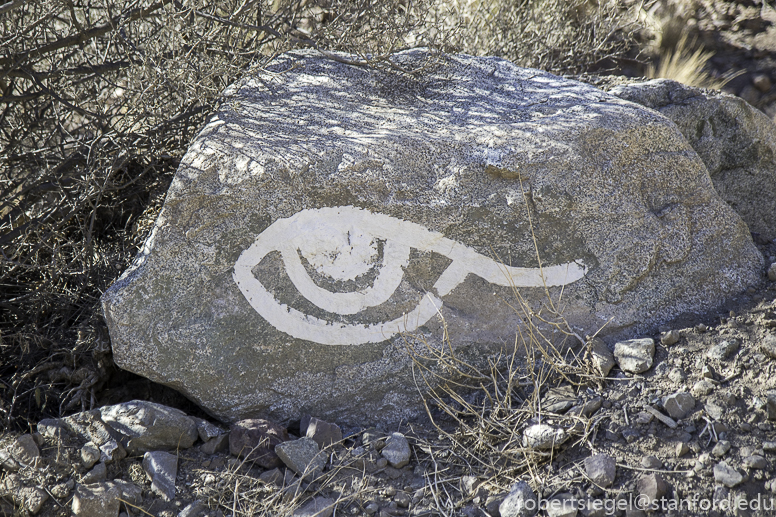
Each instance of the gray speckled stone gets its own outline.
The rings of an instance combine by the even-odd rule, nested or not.
[[[380,451],[381,455],[385,458],[392,467],[399,468],[406,466],[409,462],[411,455],[411,451],[410,446],[406,438],[402,433],[394,432],[387,437],[384,448]]]
[[[116,431],[127,438],[127,452],[132,453],[142,453],[147,451],[184,449],[192,446],[199,436],[196,422],[180,410],[148,401],[136,400],[100,408],[100,414],[103,421]]]
[[[721,197],[739,213],[750,229],[768,240],[776,239],[776,127],[769,117],[739,97],[719,91],[705,90],[665,79],[615,87],[610,93],[656,110],[673,121],[706,165],[715,188]]]
[[[519,481],[511,486],[509,493],[498,506],[498,510],[501,517],[529,517],[535,515],[539,507],[539,502],[536,495],[525,481]]]
[[[326,455],[321,453],[317,443],[311,438],[304,437],[297,440],[286,441],[275,446],[275,451],[284,464],[289,468],[301,476],[310,476],[314,477],[322,471],[326,461]]]
[[[170,501],[175,498],[178,461],[177,455],[162,451],[154,451],[144,453],[142,464],[148,478],[151,482],[151,487],[153,491],[161,496],[166,501]]]
[[[550,295],[556,300],[563,288],[564,317],[579,335],[601,333],[607,339],[633,337],[685,312],[708,310],[760,280],[763,260],[742,220],[717,196],[705,167],[674,124],[659,114],[586,85],[494,58],[446,56],[415,77],[351,66],[306,50],[286,54],[227,89],[223,105],[191,145],[172,182],[162,212],[136,261],[101,298],[117,365],[179,390],[223,421],[261,417],[283,422],[306,413],[344,424],[394,421],[423,412],[401,330],[419,334],[429,346],[441,346],[443,320],[459,358],[477,362],[512,340],[522,321],[509,303],[514,300],[512,282],[536,311],[546,300],[532,235],[532,225]],[[429,54],[418,48],[395,56],[396,62],[410,68],[425,64]]]

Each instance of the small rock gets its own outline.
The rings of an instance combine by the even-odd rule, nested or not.
[[[13,458],[10,452],[6,450],[0,450],[0,467],[9,472],[14,472],[18,471],[21,467]]]
[[[94,466],[99,460],[101,456],[101,451],[93,442],[88,442],[81,448],[80,453],[83,466],[88,469]]]
[[[710,401],[705,404],[704,408],[707,414],[711,419],[716,420],[721,420],[724,415],[726,411],[722,406],[711,401]]]
[[[704,365],[701,370],[701,377],[705,379],[710,379],[714,380],[715,376],[713,369],[708,365]]]
[[[682,442],[676,444],[676,457],[681,457],[690,452],[690,447],[685,443],[680,443]]]
[[[368,445],[376,442],[380,440],[386,436],[385,432],[379,429],[375,428],[368,428],[361,433],[361,440],[363,445]]]
[[[394,496],[394,500],[400,508],[408,508],[411,502],[411,497],[405,492],[399,492]]]
[[[62,499],[68,497],[70,493],[73,489],[76,483],[71,479],[66,482],[57,484],[52,487],[50,491],[53,496],[58,499]]]
[[[706,356],[711,359],[716,360],[724,360],[731,354],[738,350],[740,344],[737,339],[729,339],[731,340],[726,340],[714,345],[707,351]]]
[[[668,485],[659,473],[650,473],[639,478],[636,485],[638,493],[647,498],[649,504],[662,498],[668,491]]]
[[[195,422],[199,438],[203,442],[207,442],[213,438],[224,434],[224,431],[217,426],[206,420],[196,417],[189,417]]]
[[[616,476],[616,463],[614,458],[606,454],[601,453],[589,457],[585,459],[585,467],[586,473],[592,482],[601,487],[608,487],[613,484]]]
[[[280,467],[282,462],[275,452],[275,447],[279,444],[290,439],[286,428],[267,420],[259,419],[247,419],[232,424],[229,436],[229,448],[231,455],[253,462],[266,469]]]
[[[679,341],[680,337],[680,333],[674,329],[669,331],[662,334],[660,340],[662,345],[667,346],[671,346],[675,344]]]
[[[326,462],[326,456],[321,453],[317,443],[314,440],[304,437],[297,440],[288,441],[280,443],[275,447],[275,451],[278,456],[286,466],[302,477],[306,477],[310,476],[315,477],[321,472]]]
[[[768,333],[764,338],[761,344],[761,351],[766,355],[771,358],[776,358],[776,334]]]
[[[766,393],[766,404],[767,418],[770,420],[776,420],[776,391],[770,391]]]
[[[542,407],[545,412],[556,413],[562,413],[566,411],[576,404],[577,398],[572,387],[570,386],[564,386],[556,388],[550,388],[542,399]]]
[[[178,515],[178,517],[206,517],[208,513],[209,509],[205,504],[198,500],[191,503],[184,508]]]
[[[33,515],[37,514],[42,508],[49,497],[48,493],[43,488],[37,487],[24,487],[14,494],[13,495],[14,500],[28,512]]]
[[[674,368],[669,371],[668,376],[669,380],[676,384],[680,384],[685,381],[686,377],[682,369],[678,368]]]
[[[615,364],[614,356],[604,341],[599,338],[592,338],[587,344],[590,358],[593,364],[604,378],[606,377]]]
[[[702,323],[699,324],[695,326],[695,330],[699,333],[705,333],[707,330],[708,329],[706,325]]]
[[[127,453],[121,443],[116,440],[110,440],[99,447],[101,453],[99,460],[107,464],[125,458]]]
[[[767,468],[767,462],[763,456],[754,454],[744,458],[743,461],[745,467],[751,469],[763,470]]]
[[[679,392],[668,396],[663,399],[663,406],[667,413],[674,419],[679,420],[683,418],[689,414],[695,406],[695,399],[691,394],[684,392]]]
[[[80,483],[87,485],[107,480],[107,468],[105,463],[101,462],[97,463],[95,467],[84,475]]]
[[[376,514],[379,510],[379,506],[374,502],[370,502],[372,503],[367,504],[364,510],[367,515],[372,515]]]
[[[104,484],[109,487],[115,487],[119,489],[121,493],[122,499],[132,504],[139,505],[143,499],[143,489],[134,483],[124,480],[116,479],[116,480],[105,482]]]
[[[225,434],[220,434],[216,436],[211,438],[200,446],[200,450],[205,454],[212,455],[216,453],[226,451],[229,447],[229,433]]]
[[[40,452],[37,444],[31,434],[25,434],[16,438],[14,442],[8,447],[8,451],[18,464],[30,466],[36,466],[40,456]]]
[[[523,446],[527,448],[536,449],[550,449],[561,444],[566,440],[567,436],[563,429],[557,428],[544,424],[535,424],[525,429],[523,433]]]
[[[775,282],[776,282],[776,263],[772,263],[769,268],[767,272],[767,275],[770,281]]]
[[[761,443],[763,444],[762,445],[764,452],[776,452],[776,442],[770,441],[765,441]]]
[[[525,481],[519,481],[511,486],[509,493],[498,506],[497,509],[501,517],[529,517],[535,515],[538,509],[538,500],[536,495]],[[492,516],[495,513],[488,509]]]
[[[166,501],[173,501],[176,489],[175,484],[177,474],[178,460],[177,456],[163,451],[155,451],[151,452],[146,452],[143,457],[143,468],[148,478],[151,482],[151,489],[158,494]]]
[[[341,429],[338,425],[326,422],[315,417],[311,417],[306,429],[306,436],[312,439],[318,444],[321,449],[342,440],[342,433]]]
[[[691,390],[691,394],[695,397],[704,396],[708,395],[713,392],[715,386],[710,380],[702,379],[694,384]]]
[[[76,485],[75,492],[72,504],[72,511],[75,516],[80,517],[118,517],[120,506],[121,491],[116,486],[108,486],[104,483],[89,485]]]
[[[334,513],[335,501],[332,499],[324,497],[314,497],[314,498],[293,512],[293,517],[329,517]]]
[[[643,468],[652,469],[661,469],[663,466],[661,461],[656,457],[652,455],[648,455],[641,460],[641,464]]]
[[[616,361],[622,371],[637,374],[647,371],[652,367],[655,350],[654,340],[650,338],[644,338],[618,342],[615,344],[614,355]]]
[[[578,510],[578,505],[577,501],[571,493],[559,493],[547,502],[547,506],[546,510],[548,517],[576,517]]]
[[[284,481],[284,475],[279,468],[276,468],[266,471],[259,475],[259,479],[266,484],[270,485],[281,486]]]
[[[729,451],[731,447],[731,442],[724,440],[720,440],[714,447],[711,452],[711,454],[718,458],[722,457]]]
[[[143,453],[148,451],[167,450],[173,450],[191,447],[197,439],[199,435],[196,422],[182,411],[149,401],[134,400],[129,402],[99,408],[100,418],[127,439],[127,451],[132,454]]]
[[[743,475],[731,467],[725,462],[721,460],[714,468],[714,478],[716,482],[720,483],[729,488],[732,488],[743,482]]]
[[[771,89],[772,83],[770,79],[767,75],[763,74],[758,74],[752,80],[753,84],[760,92],[765,93]]]
[[[409,444],[406,438],[402,433],[394,432],[387,438],[385,447],[382,449],[381,454],[393,468],[401,468],[405,466],[409,463],[411,452]]]
[[[482,483],[476,476],[467,475],[460,478],[460,484],[461,492],[465,495],[469,495],[474,494],[477,489]]]

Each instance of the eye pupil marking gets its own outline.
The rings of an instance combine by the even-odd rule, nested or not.
[[[472,273],[491,283],[504,286],[531,287],[567,285],[585,276],[587,268],[579,261],[539,269],[504,266],[464,245],[415,223],[350,206],[335,207],[303,210],[288,218],[277,220],[263,231],[249,248],[242,252],[235,265],[233,277],[240,290],[255,310],[275,328],[297,338],[328,345],[375,343],[387,340],[401,332],[411,332],[427,322],[441,310],[443,304],[440,298],[448,294]],[[251,271],[268,253],[279,251],[289,278],[301,295],[314,305],[333,314],[354,315],[388,301],[400,285],[409,260],[411,248],[439,253],[452,260],[433,286],[437,294],[427,293],[413,310],[391,321],[376,323],[352,324],[328,321],[301,312],[277,301]],[[352,292],[334,292],[318,286],[310,276],[302,261],[302,256],[320,273],[328,274],[336,279],[354,279],[373,266],[378,269],[372,285]],[[375,260],[378,241],[383,241],[381,263]]]

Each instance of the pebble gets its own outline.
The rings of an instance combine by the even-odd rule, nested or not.
[[[322,449],[335,443],[340,442],[343,438],[341,428],[335,424],[326,422],[312,416],[307,423],[305,434],[305,436],[315,441],[319,446]]]
[[[406,438],[402,433],[394,432],[389,435],[385,442],[385,447],[382,449],[381,454],[393,468],[402,468],[408,464],[411,456],[411,450],[408,442]]]
[[[763,470],[767,468],[767,462],[765,458],[760,455],[755,454],[744,457],[743,462],[745,467],[752,469]]]
[[[670,330],[662,334],[660,340],[662,345],[667,346],[671,346],[675,344],[679,341],[680,337],[680,333],[675,330]]]
[[[105,463],[101,462],[96,464],[93,469],[86,473],[81,480],[81,484],[90,484],[107,480],[107,468]]]
[[[567,437],[566,433],[563,429],[557,428],[544,424],[535,424],[525,429],[523,433],[523,446],[527,448],[536,449],[550,449],[564,442]]]
[[[663,466],[662,462],[656,457],[651,455],[647,455],[641,460],[641,464],[643,468],[654,469],[661,469]]]
[[[722,457],[729,451],[731,447],[731,443],[726,440],[721,440],[715,444],[714,448],[712,449],[711,454],[718,458]]]
[[[677,384],[680,384],[684,382],[686,378],[686,376],[683,371],[679,368],[674,368],[669,371],[668,376],[669,380]]]
[[[764,451],[765,452],[776,452],[776,442],[770,441],[766,441],[762,442],[762,447]]]
[[[649,504],[663,497],[668,491],[669,486],[659,473],[652,473],[641,476],[637,481],[636,486],[638,493],[648,499]]]
[[[708,395],[714,391],[715,385],[710,381],[705,379],[701,379],[692,386],[691,393],[694,397],[704,396]]]
[[[604,341],[599,338],[593,338],[588,341],[588,352],[593,363],[603,377],[607,376],[615,364],[614,356]]]
[[[770,420],[776,420],[776,391],[769,391],[766,395],[766,404],[767,418]]]
[[[764,338],[761,344],[761,351],[766,355],[771,358],[776,358],[776,334],[768,333]]]
[[[36,466],[40,453],[38,446],[31,434],[23,434],[16,438],[14,442],[8,447],[8,451],[16,462],[22,465],[32,466]]]
[[[650,338],[644,338],[616,342],[614,350],[614,356],[620,369],[625,372],[637,374],[647,371],[652,367],[655,350],[654,340]]]
[[[740,343],[737,339],[731,339],[722,341],[714,345],[707,351],[706,356],[711,359],[716,360],[725,360],[729,355],[738,350]]]
[[[243,458],[266,469],[280,467],[282,462],[275,451],[275,447],[279,444],[290,439],[286,428],[267,420],[259,419],[245,419],[232,424],[229,435],[229,451],[232,456]]]
[[[299,475],[305,477],[310,476],[315,477],[322,471],[326,461],[326,455],[321,453],[317,443],[314,440],[304,437],[299,439],[280,443],[275,447],[275,452],[285,465]]]
[[[775,282],[776,282],[776,262],[771,264],[767,272],[767,275],[770,281]]]
[[[134,454],[160,450],[174,450],[191,447],[199,437],[197,425],[193,419],[180,410],[152,402],[139,400],[132,401],[99,408],[100,419],[127,439],[126,446],[127,452]]]
[[[102,484],[82,485],[80,484],[76,485],[71,509],[74,516],[81,517],[115,517],[119,515],[120,505],[119,499],[122,494],[118,487],[113,486],[101,483]]]
[[[685,443],[680,443],[682,442],[676,444],[676,457],[681,457],[690,452],[690,447]]]
[[[765,93],[771,89],[772,83],[770,79],[767,75],[763,74],[758,74],[752,80],[753,84],[760,92]]]
[[[80,453],[83,466],[88,469],[94,466],[99,460],[101,456],[101,452],[95,444],[91,442],[88,442],[81,448]]]
[[[152,491],[158,494],[166,501],[173,501],[176,489],[175,484],[177,473],[178,463],[178,459],[177,455],[162,451],[149,451],[144,454],[142,465],[147,477],[151,482],[151,487]]]
[[[407,493],[403,492],[399,492],[394,496],[394,500],[400,508],[408,508],[411,502],[411,497]]]
[[[220,434],[216,436],[211,438],[204,443],[199,447],[204,454],[211,455],[228,450],[229,446],[229,433],[225,434]]]
[[[715,376],[713,369],[708,365],[704,365],[701,370],[701,377],[705,379],[710,379],[714,380]]]
[[[194,417],[189,417],[195,422],[199,438],[202,442],[206,442],[220,435],[224,435],[224,431],[215,425],[208,421],[200,418]]]
[[[585,459],[585,468],[587,476],[592,482],[601,487],[608,487],[613,484],[616,476],[616,462],[614,458],[606,454],[600,453]]]
[[[538,500],[536,495],[527,483],[523,481],[519,481],[511,486],[508,494],[498,506],[497,509],[501,517],[529,517],[536,514],[538,507]],[[489,510],[492,516],[495,512]]]
[[[668,396],[663,399],[663,406],[667,413],[674,419],[679,420],[687,416],[695,407],[695,400],[693,396],[686,392],[679,392]]]
[[[198,500],[196,500],[185,507],[178,515],[178,517],[205,517],[208,513],[208,508],[205,504]]]
[[[713,472],[715,481],[729,488],[733,488],[743,482],[743,475],[730,466],[725,462],[721,460],[714,468]]]

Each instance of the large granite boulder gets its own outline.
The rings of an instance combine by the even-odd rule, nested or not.
[[[656,110],[674,122],[705,164],[718,193],[742,218],[752,231],[766,241],[776,239],[776,127],[769,117],[740,98],[723,92],[692,87],[668,79],[659,79],[651,81],[618,86],[609,91],[614,95]]]
[[[501,350],[512,351],[522,315],[515,291],[534,309],[556,303],[578,336],[604,328],[603,337],[632,337],[682,313],[706,311],[761,279],[762,259],[740,217],[717,196],[705,167],[674,124],[656,112],[579,83],[497,59],[453,56],[435,61],[424,50],[412,50],[394,57],[397,67],[426,69],[418,75],[365,69],[309,51],[289,53],[227,90],[225,102],[191,145],[169,189],[163,211],[137,260],[102,297],[116,362],[122,367],[176,388],[225,421],[258,417],[281,420],[311,414],[341,422],[390,421],[422,411],[406,345],[439,347],[446,329],[456,354],[475,363]]]

